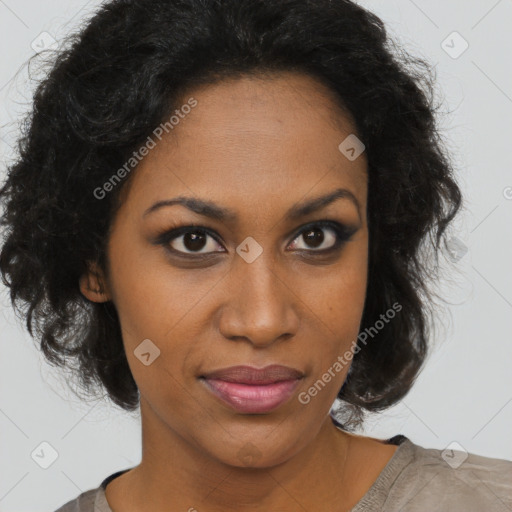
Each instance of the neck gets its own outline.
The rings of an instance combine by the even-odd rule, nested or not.
[[[275,466],[260,468],[231,466],[197,449],[162,422],[141,400],[143,451],[141,464],[125,475],[130,475],[129,490],[132,504],[138,503],[141,510],[148,506],[148,497],[151,497],[151,509],[156,512],[174,510],[206,511],[211,512],[243,511],[260,512],[271,510],[292,511],[317,510],[320,503],[325,508],[326,504],[332,503],[332,509],[344,509],[354,500],[349,491],[350,487],[344,472],[349,462],[350,444],[354,436],[338,429],[327,414],[314,440],[294,456]]]

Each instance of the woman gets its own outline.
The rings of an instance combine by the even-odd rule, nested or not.
[[[393,56],[381,20],[350,1],[306,0],[133,0],[107,2],[58,58],[50,74],[37,90],[28,130],[1,193],[7,235],[1,252],[0,269],[14,306],[23,309],[30,334],[37,333],[44,355],[54,364],[73,367],[84,390],[100,384],[116,404],[127,410],[141,409],[143,456],[140,464],[108,476],[101,484],[62,506],[59,511],[352,511],[506,510],[511,507],[511,461],[426,449],[400,434],[385,441],[354,434],[366,411],[381,411],[402,399],[412,386],[428,354],[428,270],[424,243],[430,243],[436,259],[443,234],[461,206],[461,195],[435,129],[432,84],[423,61]],[[334,418],[328,414],[336,397],[342,403]]]

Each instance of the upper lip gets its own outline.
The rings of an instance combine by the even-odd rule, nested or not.
[[[234,366],[214,371],[201,376],[201,378],[222,380],[228,382],[257,385],[271,384],[276,382],[293,380],[301,378],[305,375],[295,368],[274,364],[260,369],[250,366]]]

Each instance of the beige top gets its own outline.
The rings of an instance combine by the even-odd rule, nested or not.
[[[468,454],[461,452],[425,448],[415,444],[403,435],[397,435],[385,442],[399,446],[377,479],[358,503],[349,512],[433,512],[512,512],[512,461]],[[105,497],[105,489],[107,484],[116,477],[129,470],[129,468],[112,474],[103,480],[98,488],[88,490],[59,508],[56,512],[112,512]]]

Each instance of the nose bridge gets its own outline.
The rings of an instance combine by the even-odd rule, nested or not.
[[[281,281],[277,278],[276,273],[275,265],[270,254],[262,255],[251,263],[239,261],[237,264],[242,283],[242,287],[247,293],[243,295],[253,307],[263,307],[270,310],[270,307],[276,305],[281,302],[279,295],[281,294],[280,286],[282,286]]]
[[[286,286],[278,275],[280,271],[276,268],[275,260],[270,252],[263,251],[255,260],[249,263],[242,257],[238,256],[231,269],[230,288],[236,292],[230,294],[230,302],[221,324],[224,335],[229,338],[238,337],[244,337],[256,345],[265,345],[270,343],[285,334],[293,334],[298,326],[298,321],[293,304],[293,294]]]

